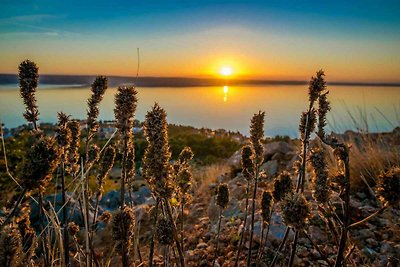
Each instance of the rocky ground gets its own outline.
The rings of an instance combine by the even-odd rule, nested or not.
[[[223,182],[228,184],[230,192],[230,203],[224,211],[220,239],[220,247],[216,266],[233,266],[235,259],[240,234],[243,229],[243,220],[245,208],[246,180],[241,176],[240,159],[240,150],[227,161],[231,168],[231,172],[223,173],[212,183],[195,188],[192,204],[186,209],[184,243],[185,255],[188,266],[211,266],[215,252],[217,226],[219,209],[215,204],[213,193],[215,186],[219,183]],[[360,227],[351,230],[349,236],[352,254],[348,261],[349,265],[356,266],[397,266],[396,259],[400,259],[400,211],[399,207],[388,208],[384,213]],[[312,199],[310,191],[305,191],[307,198],[313,203],[312,214],[307,231],[312,243],[304,234],[300,236],[295,262],[295,266],[329,266],[319,252],[320,250],[333,265],[337,248],[335,242],[318,213],[318,207]],[[261,166],[261,170],[265,173],[260,180],[257,196],[258,201],[263,190],[271,190],[274,178],[283,170],[292,171],[293,164],[298,158],[298,147],[294,144],[283,142],[273,142],[265,145],[264,150],[265,163]],[[150,191],[145,185],[132,195],[137,222],[140,221],[140,247],[142,259],[147,259],[148,251],[148,244],[151,234],[149,211],[154,204]],[[280,208],[278,203],[274,208],[267,242],[260,260],[260,266],[267,266],[274,256],[276,249],[279,245],[286,229],[279,212]],[[355,192],[351,198],[352,221],[356,221],[368,216],[377,210],[380,205],[378,201],[364,192]],[[105,194],[100,204],[100,214],[104,211],[115,211],[119,205],[119,192],[112,191]],[[103,255],[111,239],[109,228],[104,223],[102,233],[95,241],[99,256]],[[252,250],[254,259],[260,246],[261,231],[262,227],[260,212],[258,208],[255,217],[254,240]],[[83,225],[79,211],[79,204],[71,194],[71,201],[69,212],[69,217],[77,223]],[[278,262],[278,266],[285,266],[288,260],[293,233],[291,233]],[[240,266],[245,266],[245,262],[249,245],[249,232],[246,230],[244,248],[240,258]],[[53,195],[46,198],[58,210],[61,204],[61,195]],[[162,263],[162,252],[158,248],[155,259]],[[32,222],[39,221],[35,217],[37,207],[33,206],[32,211]],[[333,195],[331,199],[332,203],[338,202],[339,196]],[[115,264],[119,261],[115,257],[111,262]],[[250,216],[246,221],[250,224]],[[260,207],[257,201],[256,208]],[[253,203],[250,198],[249,204]]]

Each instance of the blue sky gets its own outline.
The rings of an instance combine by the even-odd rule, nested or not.
[[[224,62],[234,65],[241,75],[265,78],[278,78],[283,79],[309,77],[307,73],[317,68],[328,68],[336,80],[400,81],[400,1],[127,1],[49,1],[18,1],[0,0],[0,56],[3,60],[0,72],[12,73],[20,60],[27,57],[35,59],[46,73],[93,74],[99,72],[116,75],[127,75],[133,72],[136,58],[135,51],[138,46],[141,51],[142,74],[162,76],[196,76],[209,75]]]

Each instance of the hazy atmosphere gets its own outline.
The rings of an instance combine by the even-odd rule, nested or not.
[[[134,1],[122,0],[108,1],[0,0],[0,266],[11,267],[306,267],[400,267],[400,1],[233,1]]]

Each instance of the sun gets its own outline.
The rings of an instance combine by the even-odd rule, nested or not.
[[[233,74],[233,70],[232,67],[228,66],[223,66],[222,68],[221,66],[219,73],[223,76],[231,76]]]

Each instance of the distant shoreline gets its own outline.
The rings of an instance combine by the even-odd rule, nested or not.
[[[113,76],[108,76],[109,80],[109,86],[113,87],[121,85],[134,84],[141,87],[198,87],[219,86],[232,85],[230,86],[261,85],[307,85],[308,81],[288,80],[265,80],[243,79],[234,79],[230,80],[226,79],[208,78],[196,78],[174,77],[139,77],[136,79],[135,77]],[[83,87],[88,86],[91,84],[95,77],[94,75],[40,75],[40,83],[44,85],[56,85],[61,86],[80,85]],[[400,83],[380,83],[358,82],[338,82],[329,82],[328,85],[345,86],[371,86],[394,87],[400,87]],[[0,74],[0,85],[11,85],[18,84],[18,76],[13,74]]]

